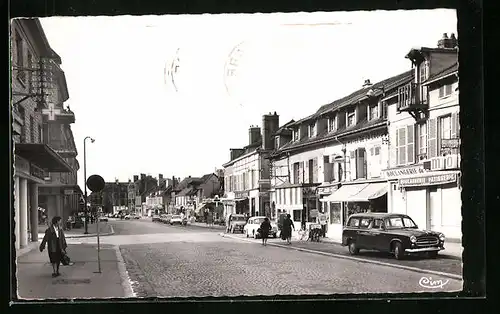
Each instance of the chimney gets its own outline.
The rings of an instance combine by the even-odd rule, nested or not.
[[[159,174],[158,177],[158,181],[161,182],[163,181],[163,174]]]
[[[448,38],[448,34],[446,33],[444,33],[442,38],[438,41],[438,48],[446,49],[455,48],[457,42],[454,34],[451,35],[453,36],[452,38]],[[454,41],[453,39],[454,37]]]
[[[274,140],[275,140],[274,134],[279,128],[279,116],[275,111],[274,114],[269,113],[268,115],[263,115],[262,130],[262,149],[267,150],[273,150],[275,146]]]
[[[367,79],[364,81],[364,85],[363,83],[362,88],[368,88],[372,86],[373,84],[372,85],[369,79]]]
[[[141,180],[144,180],[146,178],[146,174],[141,173],[140,176]]]
[[[261,128],[257,126],[250,126],[249,131],[249,145],[255,144],[256,143],[261,140]]]

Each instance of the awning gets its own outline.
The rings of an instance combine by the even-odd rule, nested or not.
[[[370,200],[375,199],[382,196],[386,194],[388,190],[387,187],[387,183],[385,182],[381,182],[379,183],[370,183],[363,189],[358,193],[348,198],[347,202],[366,202]]]
[[[14,147],[15,149],[15,154],[27,160],[41,168],[46,171],[53,172],[72,172],[73,170],[66,161],[47,145],[43,144],[25,143],[16,143]]]
[[[329,196],[321,199],[321,201],[326,202],[343,202],[348,201],[349,198],[357,194],[362,190],[368,186],[368,182],[363,184],[356,184],[344,185],[342,186],[337,190]]]

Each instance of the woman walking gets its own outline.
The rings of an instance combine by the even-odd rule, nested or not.
[[[291,244],[292,229],[295,230],[293,220],[292,222],[290,214],[287,214],[287,215],[283,222],[282,237],[282,239],[286,239],[287,243],[287,244]]]
[[[45,231],[45,235],[40,245],[40,253],[45,249],[45,246],[48,242],[48,253],[50,261],[52,265],[53,269],[52,277],[60,276],[59,269],[60,264],[63,257],[66,253],[67,243],[61,225],[62,219],[58,215],[52,219],[52,225]]]
[[[260,234],[262,238],[262,243],[264,246],[267,245],[267,240],[271,229],[271,225],[269,220],[266,216],[260,226]]]

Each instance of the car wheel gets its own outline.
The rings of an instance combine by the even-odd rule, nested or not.
[[[351,255],[357,255],[359,253],[359,249],[354,241],[353,241],[349,243],[349,251]]]
[[[401,243],[397,242],[396,242],[394,246],[394,255],[397,260],[399,260],[403,259],[404,255],[404,252]]]

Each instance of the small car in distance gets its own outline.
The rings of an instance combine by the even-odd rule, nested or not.
[[[350,216],[346,225],[343,230],[342,241],[342,246],[348,246],[349,252],[353,255],[358,254],[361,249],[368,250],[373,250],[392,253],[396,259],[403,259],[406,255],[419,254],[426,254],[433,258],[437,257],[439,251],[444,249],[445,235],[439,232],[419,230],[417,225],[409,216],[402,214],[374,213],[361,213]]]
[[[172,225],[177,224],[182,225],[183,220],[181,216],[179,215],[172,215],[170,221],[169,220],[170,225]]]
[[[245,225],[243,233],[248,237],[252,236],[256,239],[261,237],[260,233],[258,231],[259,228],[262,223],[266,217],[264,216],[257,216],[249,218],[247,224]],[[275,222],[271,221],[271,228],[272,228],[269,233],[269,237],[271,237],[276,238],[277,236],[278,228]]]
[[[227,230],[231,233],[239,232],[243,232],[245,226],[247,222],[247,220],[245,216],[241,214],[232,214],[230,217],[229,225]]]

